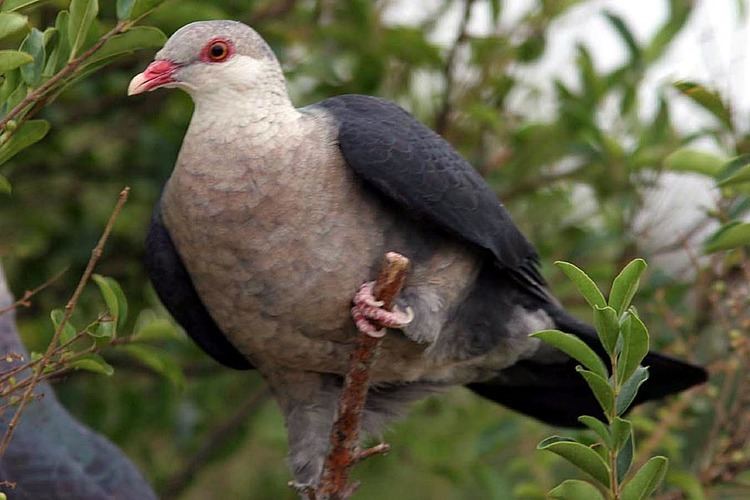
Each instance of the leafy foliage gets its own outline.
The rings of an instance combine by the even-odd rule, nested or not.
[[[65,403],[88,424],[110,436],[138,462],[164,498],[294,498],[286,488],[285,435],[278,411],[261,391],[259,376],[224,371],[201,354],[171,322],[146,282],[139,257],[151,207],[171,169],[192,108],[188,98],[178,93],[159,92],[131,101],[124,96],[128,80],[151,60],[150,48],[160,47],[166,34],[193,20],[231,18],[247,22],[264,35],[284,64],[295,101],[301,105],[346,92],[377,94],[400,102],[450,140],[486,177],[539,251],[542,263],[571,259],[587,270],[590,278],[580,283],[543,268],[557,297],[587,320],[591,312],[602,341],[612,350],[614,334],[643,338],[635,317],[651,327],[651,343],[680,356],[711,364],[715,384],[701,393],[633,413],[630,424],[585,422],[602,442],[618,450],[617,479],[632,484],[637,467],[657,452],[671,459],[664,487],[692,495],[718,495],[733,487],[722,477],[737,478],[748,470],[740,414],[747,389],[742,366],[750,352],[743,310],[747,235],[742,228],[750,206],[742,156],[750,152],[750,140],[728,98],[697,81],[661,88],[652,114],[644,111],[643,81],[687,24],[696,3],[686,0],[663,0],[669,11],[655,31],[640,37],[617,12],[600,13],[595,2],[534,0],[511,20],[504,1],[476,0],[475,15],[484,7],[494,21],[487,33],[469,29],[453,48],[436,43],[434,36],[454,2],[441,0],[415,24],[388,17],[385,2],[185,0],[169,2],[142,19],[160,0],[99,1],[97,17],[87,21],[97,2],[77,2],[73,21],[68,0],[5,0],[0,9],[0,115],[4,116],[71,62],[74,37],[81,55],[118,22],[132,23],[46,93],[45,106],[6,122],[0,142],[0,193],[0,253],[15,290],[31,289],[67,266],[67,275],[18,313],[27,346],[40,353],[51,338],[50,312],[64,304],[109,213],[111,202],[125,183],[134,189],[97,272],[118,282],[128,300],[127,316],[92,285],[86,290],[73,317],[76,333],[101,316],[106,327],[88,329],[83,338],[114,371],[111,377],[72,375],[56,385]],[[553,498],[601,498],[588,480],[563,480],[575,473],[555,454],[532,451],[548,429],[458,390],[418,404],[409,418],[395,425],[388,439],[396,446],[389,457],[362,464],[360,498],[381,498],[384,492],[408,491],[416,498],[509,498],[530,499]],[[647,193],[661,183],[693,176],[714,184],[721,198],[685,236],[655,248],[636,227]],[[556,33],[577,11],[604,18],[628,54],[617,67],[603,70],[590,47],[580,44],[571,63],[573,79],[530,73],[558,42]],[[628,316],[629,289],[622,289],[617,303],[608,304],[597,287],[636,255],[645,255],[653,267],[634,300],[639,314]],[[607,375],[589,366],[585,373],[602,392],[602,400],[619,415],[645,374],[634,363],[642,349],[636,345],[623,369],[620,397],[606,395]],[[686,133],[672,116],[676,101],[693,105],[700,132]],[[555,84],[549,112],[533,112],[548,80]],[[689,273],[675,273],[671,262],[688,254]],[[43,35],[44,63],[38,78],[41,51],[33,27]],[[127,342],[127,346],[103,347],[111,339]],[[588,447],[589,433],[574,436]],[[587,276],[568,266],[565,275]],[[658,232],[657,240],[668,239],[670,230]],[[631,318],[627,330],[619,313]],[[84,37],[73,35],[89,24]],[[689,246],[691,233],[700,245]]]

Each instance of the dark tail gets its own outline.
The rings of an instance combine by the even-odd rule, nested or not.
[[[562,362],[554,363],[532,360],[524,360],[500,372],[497,377],[486,382],[467,385],[469,389],[488,399],[552,425],[570,427],[580,427],[577,417],[581,415],[590,415],[603,418],[603,412],[582,377],[574,369],[578,363],[569,358]],[[649,368],[649,378],[641,387],[633,405],[680,392],[707,380],[707,373],[703,368],[656,353],[650,352],[642,363]],[[558,329],[576,335],[606,360],[605,354],[592,327],[572,317],[563,310],[548,311],[556,323]]]

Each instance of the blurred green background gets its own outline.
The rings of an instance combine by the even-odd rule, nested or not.
[[[199,1],[167,1],[144,22],[170,34],[189,21],[228,18],[250,23],[268,40],[284,65],[295,101],[301,106],[340,93],[365,93],[395,99],[450,140],[487,178],[542,256],[543,272],[564,304],[587,315],[587,307],[551,263],[559,259],[575,262],[601,283],[608,283],[619,267],[636,255],[653,263],[636,302],[658,348],[712,367],[714,384],[680,400],[636,410],[634,417],[641,444],[674,460],[663,498],[748,498],[747,446],[741,447],[731,481],[713,478],[709,472],[730,450],[720,440],[739,439],[719,418],[745,402],[748,385],[737,340],[747,337],[745,250],[704,256],[703,242],[719,224],[742,218],[748,206],[746,190],[715,190],[713,177],[674,152],[687,146],[701,148],[720,161],[745,153],[750,142],[729,100],[704,87],[676,86],[668,79],[653,87],[644,103],[644,81],[685,29],[698,5],[690,0],[653,0],[667,14],[649,34],[636,36],[631,25],[601,2],[581,0],[531,0],[513,3],[512,17],[504,1],[426,1],[419,17],[399,17],[398,2],[357,0]],[[147,353],[111,348],[103,354],[116,370],[112,377],[75,373],[56,384],[61,399],[79,419],[110,437],[138,464],[163,498],[293,498],[285,463],[286,439],[281,417],[257,373],[235,373],[214,364],[171,324],[148,284],[142,264],[143,241],[152,206],[169,175],[192,110],[190,99],[180,92],[157,92],[131,99],[124,94],[129,80],[149,63],[152,52],[122,58],[70,88],[41,113],[53,125],[49,136],[2,167],[13,186],[12,196],[0,196],[0,255],[17,296],[66,267],[68,273],[18,314],[24,340],[32,350],[42,350],[52,333],[48,312],[63,305],[82,270],[123,185],[133,190],[97,271],[122,283],[132,311],[128,329],[142,335]],[[575,472],[552,455],[534,450],[550,429],[457,389],[417,404],[409,417],[393,425],[384,438],[394,446],[389,456],[371,459],[355,470],[362,483],[359,498],[459,499],[468,498],[544,498],[544,491]],[[604,69],[594,62],[593,47],[578,44],[565,64],[571,76],[563,80],[540,63],[562,38],[560,25],[570,27],[571,16],[597,16],[626,58]],[[654,200],[667,200],[669,191],[685,189],[681,176],[697,181],[690,189],[713,193],[715,206],[693,206],[696,218],[670,225],[680,208],[665,207],[666,223],[643,232],[644,222],[663,215],[648,211]],[[69,2],[53,0],[30,12],[32,24],[46,27]],[[93,287],[86,292],[75,318],[90,318],[103,307]],[[99,24],[114,24],[114,2],[101,2]],[[744,1],[728,1],[739,22],[746,22]],[[687,129],[673,117],[677,105],[694,120]],[[485,29],[472,29],[476,16],[485,18]],[[693,190],[676,197],[700,199]]]

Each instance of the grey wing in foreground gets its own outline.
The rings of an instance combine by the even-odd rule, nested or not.
[[[228,341],[203,304],[161,218],[160,207],[158,203],[153,214],[146,242],[145,265],[152,283],[161,301],[172,316],[185,330],[195,343],[215,360],[228,367],[240,370],[245,370],[254,368],[250,362]]]
[[[490,253],[497,267],[507,272],[524,288],[546,300],[548,296],[545,283],[537,268],[538,262],[536,251],[515,225],[496,195],[474,168],[446,141],[396,104],[377,98],[359,95],[342,95],[325,100],[315,106],[323,108],[337,120],[339,146],[347,163],[365,182],[415,218],[429,221],[441,229]]]

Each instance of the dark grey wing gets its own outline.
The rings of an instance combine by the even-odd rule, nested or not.
[[[316,105],[328,111],[338,123],[338,142],[343,155],[350,167],[365,181],[415,217],[431,221],[439,227],[491,253],[497,266],[507,271],[534,292],[546,297],[545,283],[538,270],[536,251],[518,229],[493,191],[471,165],[446,141],[396,104],[377,98],[359,95],[343,95],[325,100]]]
[[[152,283],[161,301],[173,317],[185,330],[195,343],[215,360],[228,367],[241,370],[253,369],[253,365],[228,341],[203,304],[161,218],[159,203],[155,207],[146,241],[145,265]]]

